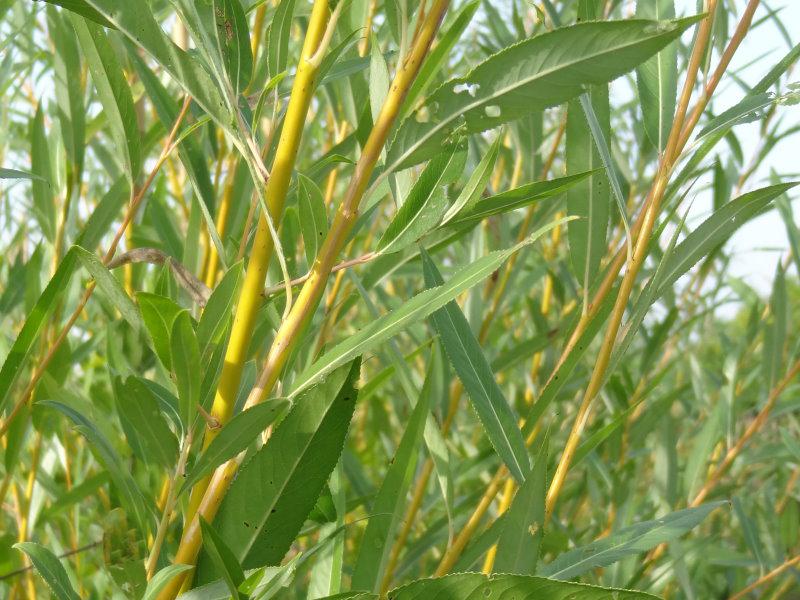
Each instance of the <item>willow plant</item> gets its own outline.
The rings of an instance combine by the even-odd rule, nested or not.
[[[0,4],[2,242],[0,440],[2,449],[0,595],[10,598],[264,599],[325,598],[791,598],[800,587],[800,449],[796,394],[800,347],[791,334],[800,295],[800,234],[791,203],[798,175],[783,159],[797,139],[793,2],[780,7],[757,0],[650,1],[297,0],[49,0]],[[741,264],[762,264],[771,259],[769,276],[741,277]],[[743,256],[730,241],[735,235],[753,248]],[[777,45],[766,54],[757,39]]]

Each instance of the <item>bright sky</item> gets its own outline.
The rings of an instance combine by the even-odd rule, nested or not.
[[[778,262],[789,247],[784,224],[776,209],[744,226],[730,241],[730,247],[736,252],[730,270],[731,274],[742,278],[763,294],[767,294]],[[731,68],[736,69],[767,53],[764,59],[738,73],[749,85],[755,83],[791,48],[771,21],[750,32],[734,58]],[[800,179],[800,136],[796,135],[781,142],[769,156],[764,165],[751,179],[745,191],[759,188],[770,184],[769,169],[774,168],[776,172],[791,179]],[[766,3],[773,10],[780,10],[779,16],[793,37],[792,44],[800,43],[800,33],[797,28],[800,23],[800,0],[773,0]],[[756,148],[759,139],[758,124],[737,126],[735,130],[746,156]],[[717,112],[728,108],[742,99],[742,93],[738,86],[730,86],[723,89],[716,106]],[[800,105],[779,107],[779,111],[784,118],[784,126],[790,126],[800,123]],[[684,14],[690,14],[695,9],[695,0],[679,0],[678,5],[686,7]],[[796,221],[800,220],[800,205],[795,201],[793,205]],[[790,77],[790,81],[800,81],[800,70],[796,69]],[[793,190],[790,194],[793,200],[800,198],[800,192]],[[735,4],[741,12],[745,2],[736,0]],[[763,5],[758,9],[757,16],[766,14]],[[706,205],[701,211],[708,210]]]

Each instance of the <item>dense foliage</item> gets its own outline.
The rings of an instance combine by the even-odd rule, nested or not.
[[[0,595],[5,598],[348,598],[700,598],[796,598],[800,587],[800,425],[796,395],[800,359],[796,337],[800,235],[791,203],[798,174],[779,172],[773,157],[797,145],[797,88],[790,79],[800,48],[780,9],[758,0],[507,0],[313,0],[0,0],[0,283],[0,451]],[[778,250],[770,286],[754,286],[732,274],[731,236],[765,213],[780,215],[790,244]],[[748,43],[761,30],[774,32],[783,54],[763,54]]]

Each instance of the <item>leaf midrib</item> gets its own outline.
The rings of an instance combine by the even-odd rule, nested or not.
[[[507,86],[484,98],[479,99],[467,105],[436,124],[402,155],[386,170],[392,170],[414,151],[430,138],[459,116],[483,105],[488,104],[500,97],[516,89],[530,84],[559,70],[570,68],[598,57],[617,52],[657,38],[667,32],[660,32],[656,35],[637,39],[633,42],[617,45],[612,48],[606,48],[588,57],[584,56],[577,60],[569,61],[539,72],[534,76],[518,81],[511,85]],[[442,84],[441,88],[453,84],[454,79]],[[472,71],[460,80],[469,81]],[[536,36],[528,39],[535,40]],[[567,29],[577,27],[573,25]],[[519,42],[524,43],[529,40]],[[516,46],[511,46],[508,50]]]

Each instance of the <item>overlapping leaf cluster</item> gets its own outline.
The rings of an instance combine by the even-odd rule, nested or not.
[[[0,320],[0,503],[0,596],[12,598],[172,598],[176,581],[186,580],[181,598],[580,598],[723,597],[756,584],[765,598],[789,598],[800,586],[800,428],[797,400],[800,231],[792,207],[798,175],[772,169],[774,153],[797,143],[797,88],[790,78],[800,50],[780,11],[758,2],[709,1],[697,16],[671,0],[595,2],[344,0],[329,2],[225,0],[0,2]],[[733,276],[730,238],[764,213],[780,217],[789,244],[773,250],[775,269],[762,288]],[[362,153],[393,108],[398,110],[354,209],[335,216],[364,168]],[[394,81],[428,30],[436,35],[407,91]],[[748,52],[746,32],[777,31],[780,53]],[[173,560],[186,545],[194,521],[200,548],[194,565]],[[300,57],[305,38],[324,14],[319,40],[320,56]],[[256,253],[267,252],[264,287],[247,288]],[[195,511],[206,488],[224,488],[217,509]],[[230,333],[246,304],[256,315],[245,336]],[[285,345],[275,334],[298,313],[302,325]],[[276,354],[281,360],[276,386],[259,388]],[[701,52],[699,77],[681,90],[696,51]],[[264,194],[265,181],[282,172],[288,188]],[[292,121],[286,106],[304,97],[305,120]],[[321,300],[308,294],[320,272],[325,288]],[[275,230],[274,253],[257,241]],[[297,143],[289,161],[280,149],[288,138]],[[736,51],[754,61],[725,63]],[[429,15],[444,4],[442,23]]]

